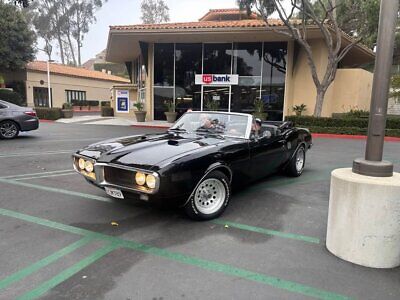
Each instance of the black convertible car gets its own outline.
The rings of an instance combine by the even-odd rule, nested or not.
[[[147,201],[182,206],[190,218],[202,220],[215,218],[222,214],[230,199],[232,187],[242,186],[282,170],[291,176],[300,176],[303,171],[307,150],[312,146],[312,138],[309,130],[294,127],[291,122],[261,122],[249,114],[216,112],[187,112],[167,132],[159,134],[150,134],[122,137],[94,144],[76,152],[73,157],[74,169],[91,183],[105,190],[107,194],[115,198],[135,198]]]

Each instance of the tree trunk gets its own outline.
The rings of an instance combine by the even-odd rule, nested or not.
[[[326,93],[326,89],[317,89],[316,103],[314,111],[314,117],[321,117],[324,100],[325,95]]]
[[[57,38],[60,50],[60,56],[62,64],[65,64],[64,51],[61,37],[58,33]]]
[[[74,50],[72,40],[71,42],[71,38],[69,32],[68,33],[67,37],[68,41],[68,42],[70,49],[73,61],[75,66],[77,65],[77,63]]]
[[[77,11],[77,36],[78,52],[78,63],[80,67],[81,65],[81,39],[80,28],[80,24],[79,11]]]

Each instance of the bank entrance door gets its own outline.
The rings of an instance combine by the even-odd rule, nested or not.
[[[203,86],[202,92],[203,92],[202,110],[217,111],[230,111],[231,95],[231,86],[223,86],[217,85],[219,86]]]

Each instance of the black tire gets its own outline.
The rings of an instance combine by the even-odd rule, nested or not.
[[[20,130],[18,125],[16,122],[9,120],[7,120],[0,123],[0,138],[3,139],[12,139],[18,136]]]
[[[286,168],[286,172],[288,176],[295,177],[299,177],[303,172],[305,164],[306,158],[306,153],[305,148],[303,145],[298,148],[289,162]],[[300,163],[299,158],[301,161],[301,156],[302,158],[302,163],[301,163]],[[301,167],[300,168],[300,164],[301,164]]]
[[[218,217],[223,213],[229,202],[231,195],[231,188],[228,177],[223,173],[219,171],[212,171],[199,183],[189,200],[184,207],[185,212],[192,220],[210,220]]]

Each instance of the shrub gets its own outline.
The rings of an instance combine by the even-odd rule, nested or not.
[[[317,127],[311,126],[313,127],[306,127],[313,133],[319,133],[336,134],[357,135],[367,135],[368,128],[344,127]],[[400,129],[387,129],[386,132],[386,136],[395,137],[400,137]]]
[[[52,108],[40,107],[36,107],[35,110],[39,119],[56,120],[62,117],[62,112],[61,108]]]
[[[0,89],[0,99],[7,102],[15,104],[21,106],[25,103],[19,93],[13,91],[8,89]]]
[[[62,105],[62,109],[68,110],[72,109],[72,104],[67,102]]]
[[[87,105],[94,107],[100,106],[99,105],[99,101],[95,100],[89,100],[88,102],[87,100]]]
[[[101,116],[104,117],[110,117],[114,116],[114,111],[112,107],[106,106],[102,106],[101,109]]]
[[[103,106],[107,106],[110,107],[111,106],[111,102],[109,101],[102,101],[101,104],[102,108]]]

